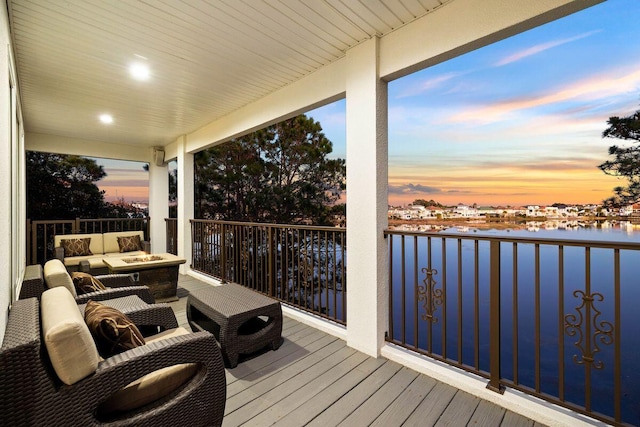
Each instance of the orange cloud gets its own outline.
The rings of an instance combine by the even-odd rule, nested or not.
[[[518,111],[540,107],[572,100],[578,100],[586,102],[595,100],[608,98],[625,93],[636,91],[640,83],[640,66],[636,66],[636,71],[617,76],[612,73],[583,80],[568,86],[536,97],[512,99],[477,108],[471,108],[450,117],[449,121],[454,123],[463,122],[482,123],[486,124],[508,119],[510,115]]]

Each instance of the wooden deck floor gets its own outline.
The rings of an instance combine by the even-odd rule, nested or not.
[[[540,427],[540,424],[485,401],[384,358],[374,359],[346,346],[344,341],[291,319],[285,317],[283,329],[284,344],[276,351],[269,351],[240,363],[236,368],[227,370],[227,399],[223,426],[339,426],[479,426]],[[181,325],[188,328],[185,310],[186,297],[171,304]],[[180,276],[180,287],[190,290],[209,285],[188,276]]]

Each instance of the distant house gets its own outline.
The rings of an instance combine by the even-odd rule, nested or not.
[[[388,217],[393,218],[405,220],[420,219],[426,219],[431,217],[431,211],[427,208],[421,205],[410,205],[406,207],[388,207]]]
[[[425,206],[421,205],[410,205],[406,208],[410,213],[412,219],[425,219],[431,217],[431,213]]]
[[[441,208],[433,206],[431,206],[427,208],[430,213],[431,216],[433,217],[444,216],[445,214],[445,210]]]
[[[554,206],[545,206],[544,209],[544,216],[548,217],[555,218],[559,217],[559,211],[558,207]]]
[[[634,210],[634,205],[627,205],[629,206],[624,206],[619,209],[619,215],[622,216],[629,216],[633,214]]]
[[[526,215],[529,217],[545,216],[544,215],[541,210],[545,208],[543,207],[541,208],[540,206],[536,205],[529,205],[528,207],[527,205],[527,210]]]
[[[478,217],[478,209],[474,207],[472,207],[462,204],[458,204],[456,208],[454,208],[453,213],[454,217],[462,217],[466,218],[473,217]]]

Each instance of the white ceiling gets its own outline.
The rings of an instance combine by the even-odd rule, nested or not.
[[[348,49],[376,35],[384,35],[451,0],[199,0],[8,0],[26,131],[92,140],[148,146],[163,145],[272,92],[344,56]],[[130,78],[128,69],[133,61],[148,63],[152,75],[146,83]],[[107,127],[97,120],[101,113],[112,113],[115,122]]]

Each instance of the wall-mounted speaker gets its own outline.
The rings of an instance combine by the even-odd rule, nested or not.
[[[159,166],[163,166],[164,165],[164,161],[165,153],[163,149],[159,148],[154,148],[154,161],[155,165]]]

